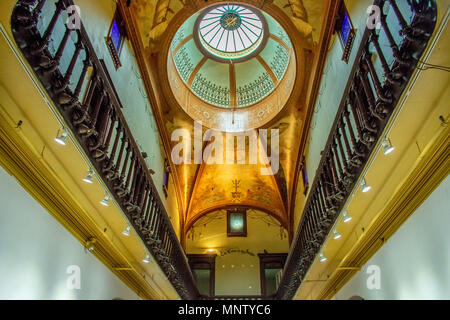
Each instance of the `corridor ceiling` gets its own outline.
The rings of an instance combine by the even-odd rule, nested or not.
[[[313,69],[313,61],[329,1],[301,0],[248,0],[236,1],[170,0],[134,0],[131,6],[133,22],[142,47],[140,53],[148,67],[146,71],[151,82],[153,96],[149,97],[161,132],[162,142],[168,155],[179,142],[170,140],[175,130],[182,128],[194,136],[194,119],[203,123],[203,133],[210,128],[219,129],[225,132],[238,132],[250,129],[279,129],[279,156],[280,168],[275,175],[262,175],[260,164],[172,164],[172,172],[179,201],[179,207],[185,231],[201,216],[215,210],[236,206],[256,208],[272,215],[289,230],[290,221],[289,212],[295,181],[294,176],[302,157],[299,152],[307,111],[306,91]],[[218,6],[231,8],[244,7],[261,15],[269,27],[263,30],[268,36],[260,50],[246,59],[234,61],[228,57],[222,61],[206,54],[195,40],[199,22]],[[230,94],[233,89],[250,85],[265,74],[270,88],[245,103]],[[222,86],[223,100],[211,100],[204,86],[207,82],[215,84],[215,88]],[[244,119],[240,127],[235,127],[235,119]],[[217,113],[222,115],[222,121],[212,120]],[[279,60],[275,59],[278,50],[284,54]],[[198,84],[198,75],[202,76],[203,83]],[[192,155],[196,151],[192,143]],[[203,143],[202,148],[206,147],[208,143]],[[192,87],[197,83],[196,90]]]

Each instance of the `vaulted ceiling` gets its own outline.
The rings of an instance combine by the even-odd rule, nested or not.
[[[172,132],[181,128],[194,135],[194,120],[203,121],[203,131],[212,128],[235,132],[240,131],[233,127],[235,116],[247,119],[243,129],[279,129],[279,150],[280,168],[275,175],[262,175],[260,164],[193,164],[171,165],[179,202],[179,208],[185,231],[200,217],[212,211],[234,206],[245,206],[264,211],[272,215],[290,231],[290,205],[296,182],[295,176],[299,166],[301,142],[308,111],[307,90],[313,70],[313,63],[329,1],[301,0],[248,0],[236,1],[170,0],[134,0],[126,23],[134,25],[128,30],[138,30],[131,36],[142,71],[147,73],[147,85],[153,93],[149,96],[161,134],[162,142],[168,155],[179,140],[171,141]],[[204,68],[203,73],[211,81],[222,81],[230,77],[229,67],[226,63],[223,72],[218,71],[220,66],[210,69],[211,65],[218,65],[217,61],[203,57],[190,37],[196,16],[206,8],[217,3],[230,4],[240,3],[261,10],[266,18],[287,32],[288,39],[282,48],[290,48],[291,61],[295,61],[291,72],[285,72],[286,84],[277,92],[257,98],[265,103],[260,106],[241,108],[236,105],[223,106],[234,112],[223,116],[224,122],[210,121],[210,118],[224,111],[205,99],[190,100],[184,105],[176,94],[189,90],[193,80],[192,73]],[[181,76],[180,71],[173,63],[173,57],[183,46],[193,62],[188,75]],[[238,66],[235,71],[242,74],[233,75],[239,81],[252,78],[251,70],[271,73],[260,61],[255,60],[246,70],[239,72],[245,65]],[[268,53],[259,55],[253,59],[270,60],[275,46],[280,44],[274,36],[268,46]],[[181,27],[188,29],[179,40],[173,41]],[[284,98],[270,98],[277,94]],[[198,98],[203,98],[198,94],[193,94]],[[206,147],[208,143],[203,143],[202,148]],[[196,148],[191,145],[193,154]]]

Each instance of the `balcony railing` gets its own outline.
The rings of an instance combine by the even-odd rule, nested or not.
[[[180,296],[184,299],[197,299],[198,293],[189,265],[150,175],[144,159],[120,110],[121,104],[114,87],[96,55],[83,24],[79,29],[72,30],[65,24],[64,11],[74,3],[70,0],[51,1],[41,0],[21,0],[16,4],[12,16],[12,29],[17,44],[66,122],[67,128],[71,130],[109,190],[145,244]]]
[[[367,29],[364,32],[352,71],[320,162],[285,266],[276,299],[292,299],[321,248],[334,223],[356,184],[400,98],[418,63],[435,28],[437,16],[436,2],[432,0],[378,0],[373,3],[383,10],[380,19],[381,29]]]

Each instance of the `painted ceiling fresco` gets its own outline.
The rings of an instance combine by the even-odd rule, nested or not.
[[[304,94],[306,82],[302,80],[298,98],[280,107],[280,111],[276,118],[264,127],[270,129],[279,129],[281,176],[262,176],[258,165],[211,165],[187,164],[174,166],[174,177],[177,181],[185,226],[189,226],[198,216],[221,207],[240,205],[257,208],[272,213],[285,225],[289,224],[289,205],[290,193],[293,188],[295,168],[299,157],[298,153],[306,110],[305,104],[306,98]],[[204,6],[204,0],[135,0],[132,7],[150,65],[158,71],[158,56],[163,47],[161,42],[172,43],[173,36],[169,39],[166,31],[171,28],[172,20],[182,12],[191,12],[185,19],[201,10]],[[308,78],[312,67],[313,49],[317,42],[321,31],[327,1],[305,0],[249,0],[245,3],[253,3],[257,6],[267,5],[276,7],[292,26],[289,36],[298,39],[301,50],[297,50],[296,58],[299,59],[296,77]],[[160,94],[159,106],[164,124],[165,138],[173,148],[178,142],[170,142],[172,133],[182,127],[193,135],[193,120],[173,101]],[[156,75],[154,86],[164,86]],[[218,1],[211,0],[207,4],[213,4]],[[240,181],[236,190],[235,181]]]

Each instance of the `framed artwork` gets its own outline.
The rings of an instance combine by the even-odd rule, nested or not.
[[[227,213],[227,236],[230,237],[246,237],[247,235],[247,221],[246,210],[244,209],[237,209],[233,210],[228,210]]]

